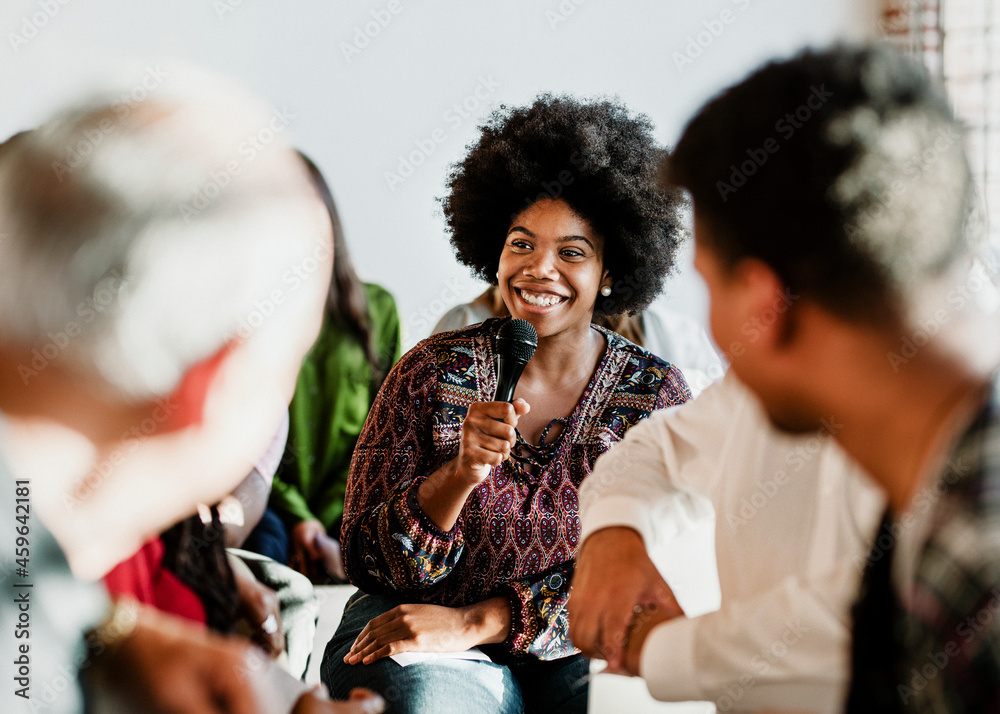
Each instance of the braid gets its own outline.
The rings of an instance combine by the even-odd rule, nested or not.
[[[208,626],[216,631],[226,633],[231,631],[237,619],[238,597],[234,577],[226,556],[224,527],[220,520],[217,507],[213,506],[211,510],[211,521],[205,524],[197,514],[179,522],[163,533],[162,538],[165,546],[164,565],[198,596],[204,606]]]

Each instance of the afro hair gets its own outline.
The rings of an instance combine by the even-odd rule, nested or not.
[[[481,128],[482,134],[465,159],[454,166],[448,180],[449,195],[441,200],[457,258],[479,276],[493,285],[508,230],[516,216],[542,198],[562,199],[594,228],[604,241],[603,261],[613,280],[611,296],[597,298],[596,314],[639,313],[662,291],[663,279],[672,270],[677,249],[685,234],[683,211],[686,202],[681,191],[665,187],[657,178],[667,152],[654,141],[651,122],[644,115],[630,115],[623,105],[607,100],[587,102],[568,97],[543,94],[529,108],[498,108]]]

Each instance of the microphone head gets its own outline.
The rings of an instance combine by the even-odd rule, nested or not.
[[[537,345],[537,334],[534,328],[528,321],[521,319],[513,319],[500,326],[496,341],[496,349],[499,356],[511,358],[522,364],[527,364],[535,352]]]

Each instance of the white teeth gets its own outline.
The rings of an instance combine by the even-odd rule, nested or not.
[[[550,306],[561,302],[563,298],[556,296],[549,296],[535,295],[522,290],[521,293],[522,298],[530,305],[542,307]]]

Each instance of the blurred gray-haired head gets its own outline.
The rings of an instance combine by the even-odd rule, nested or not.
[[[43,365],[56,360],[82,375],[99,377],[128,401],[168,394],[192,365],[214,354],[234,338],[278,340],[282,322],[275,314],[308,303],[310,290],[302,287],[320,258],[330,256],[329,224],[301,162],[289,148],[287,112],[272,109],[226,81],[197,71],[176,71],[142,101],[123,103],[120,92],[103,93],[6,142],[0,152],[0,341],[33,350],[35,365],[24,365],[26,382]]]

